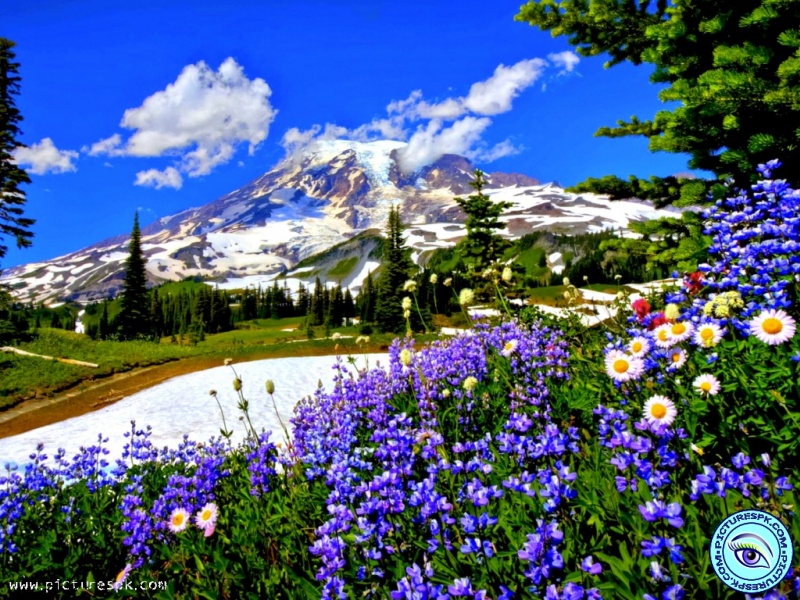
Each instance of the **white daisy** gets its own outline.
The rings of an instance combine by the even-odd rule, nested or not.
[[[654,395],[645,403],[643,412],[645,419],[652,424],[661,424],[669,426],[673,423],[677,415],[677,410],[673,402],[666,397],[661,395]]]
[[[630,342],[628,347],[631,355],[635,357],[640,358],[645,355],[646,355],[649,350],[651,345],[649,340],[645,337],[641,336],[638,336],[633,338]]]
[[[750,323],[750,332],[763,342],[770,345],[776,345],[786,342],[794,336],[796,329],[795,320],[784,311],[779,309],[769,309],[764,311],[756,317]]]
[[[678,369],[684,365],[687,361],[687,357],[686,353],[683,349],[679,348],[674,348],[669,351],[667,355],[669,366],[673,369]]]
[[[174,533],[182,532],[186,527],[190,519],[190,514],[184,508],[176,508],[170,515],[168,527]]]
[[[672,326],[669,322],[664,324],[660,325],[653,330],[653,338],[656,345],[661,348],[669,348],[675,343],[670,334],[670,330]]]
[[[613,379],[622,382],[637,378],[644,371],[644,365],[641,359],[631,356],[617,349],[610,351],[605,358],[605,365],[607,374]]]
[[[508,357],[515,352],[518,346],[518,340],[512,339],[505,344],[503,349],[501,353],[504,357]]]
[[[669,327],[669,333],[671,338],[674,343],[679,343],[684,341],[690,337],[693,331],[693,327],[692,322],[684,321],[682,322],[678,322],[672,323]]]
[[[713,323],[704,323],[699,325],[694,335],[694,341],[698,346],[705,347],[712,347],[718,344],[721,340],[723,336],[723,330],[717,325]]]
[[[720,390],[720,383],[714,375],[708,374],[704,374],[697,377],[693,382],[693,386],[697,389],[700,394],[712,396],[718,394]]]
[[[195,517],[195,522],[198,527],[205,530],[208,527],[214,527],[218,516],[218,509],[215,503],[209,503],[199,510]]]

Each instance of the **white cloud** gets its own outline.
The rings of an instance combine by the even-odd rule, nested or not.
[[[407,145],[399,150],[397,155],[398,165],[403,172],[412,172],[433,162],[444,154],[458,154],[465,155],[470,153],[470,149],[479,141],[482,133],[491,123],[490,119],[483,117],[466,116],[444,129],[440,120],[431,120],[426,127],[420,126],[408,141]]]
[[[472,84],[467,95],[462,97],[449,97],[434,103],[426,101],[421,90],[413,90],[406,99],[391,101],[386,108],[388,118],[377,119],[353,129],[348,129],[329,123],[323,127],[316,125],[304,131],[294,128],[287,131],[281,142],[287,152],[287,157],[293,157],[310,148],[318,141],[333,139],[349,139],[361,141],[376,139],[408,140],[408,145],[398,151],[398,164],[402,171],[411,172],[430,164],[447,153],[460,154],[473,159],[488,162],[522,151],[507,140],[488,148],[480,137],[493,121],[489,118],[510,111],[515,98],[542,77],[548,67],[556,66],[563,72],[571,72],[580,59],[572,51],[548,55],[550,61],[540,58],[526,59],[509,66],[500,64],[489,78]],[[452,121],[448,127],[443,124]]]
[[[117,133],[109,137],[95,143],[90,147],[83,147],[82,151],[92,156],[106,155],[111,156],[117,156],[124,155],[124,150],[120,148],[122,144],[121,134]]]
[[[51,138],[45,138],[27,148],[17,148],[12,152],[16,163],[31,173],[40,175],[50,173],[56,174],[76,171],[77,169],[73,162],[79,156],[78,152],[69,150],[59,150],[54,144]]]
[[[247,79],[240,65],[232,58],[227,58],[216,72],[203,62],[186,66],[174,82],[145,99],[141,106],[125,110],[120,126],[134,131],[124,143],[119,133],[93,144],[88,152],[93,155],[104,154],[114,156],[156,157],[168,155],[180,156],[174,166],[162,172],[153,169],[142,172],[146,181],[166,181],[161,175],[168,172],[196,177],[208,174],[215,168],[230,161],[239,147],[247,143],[250,156],[268,136],[270,126],[277,112],[270,103],[271,89],[262,78]],[[173,174],[168,179],[172,188],[177,179]]]
[[[508,139],[503,141],[486,150],[479,150],[477,154],[473,157],[477,160],[480,160],[488,163],[503,157],[519,154],[523,149],[522,147],[514,146]]]
[[[548,59],[557,67],[561,67],[560,75],[571,73],[580,61],[580,56],[571,51],[564,51],[559,53],[552,53],[548,55]]]
[[[173,167],[169,167],[162,171],[155,169],[150,169],[146,171],[137,172],[134,184],[139,186],[154,187],[157,189],[166,188],[181,189],[183,182],[181,174]]]
[[[465,107],[472,112],[483,115],[497,115],[511,110],[512,100],[539,78],[543,72],[548,62],[541,59],[536,58],[521,61],[509,67],[499,65],[492,77],[484,81],[473,84],[467,97],[464,102]]]
[[[492,116],[510,111],[512,107],[512,101],[525,89],[533,84],[542,74],[548,63],[544,59],[535,58],[517,62],[512,66],[499,65],[492,76],[486,80],[474,83],[466,97],[454,98],[447,98],[441,102],[432,104],[424,101],[420,90],[415,90],[405,100],[394,101],[387,106],[387,113],[412,118],[454,120],[468,113],[484,116]]]

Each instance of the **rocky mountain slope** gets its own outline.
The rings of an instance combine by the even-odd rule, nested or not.
[[[380,233],[392,204],[399,204],[409,243],[417,260],[424,251],[453,244],[464,235],[464,215],[452,198],[473,192],[469,184],[474,166],[464,157],[447,155],[411,176],[401,173],[393,157],[403,142],[382,141],[367,143],[340,140],[320,143],[301,156],[289,157],[254,181],[210,203],[160,219],[141,230],[149,278],[153,283],[195,276],[208,278],[227,288],[268,282],[278,276],[296,284],[320,271],[297,264],[369,230]],[[611,201],[599,195],[566,193],[555,184],[541,184],[530,176],[491,172],[488,196],[514,204],[503,216],[509,237],[517,237],[536,230],[578,233],[613,228],[625,232],[630,222],[674,214],[636,201]],[[53,260],[19,266],[4,272],[3,282],[11,285],[17,298],[24,301],[94,300],[118,293],[121,286],[129,236],[123,234]],[[357,289],[368,271],[375,269],[374,244],[366,243],[358,260],[339,267],[339,282]]]

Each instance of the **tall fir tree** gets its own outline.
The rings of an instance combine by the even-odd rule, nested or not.
[[[406,326],[401,304],[403,286],[410,276],[414,267],[402,233],[403,229],[398,207],[393,207],[390,212],[387,227],[380,275],[377,284],[378,292],[375,313],[375,322],[380,332],[402,333]]]
[[[154,288],[151,293],[150,312],[150,321],[152,328],[153,335],[160,337],[164,331],[164,319],[162,302],[159,296],[158,289]]]
[[[565,36],[582,57],[605,56],[607,68],[622,63],[652,66],[650,81],[658,86],[658,99],[672,106],[661,108],[652,119],[642,120],[634,116],[628,121],[619,120],[616,127],[600,127],[595,136],[612,137],[642,136],[649,141],[649,150],[689,155],[689,168],[709,171],[717,177],[707,180],[671,176],[640,179],[632,175],[626,180],[613,175],[581,183],[572,190],[607,193],[618,199],[636,197],[664,204],[673,202],[687,206],[703,202],[709,189],[725,195],[723,182],[730,177],[738,187],[747,188],[756,176],[756,165],[778,158],[785,165],[780,175],[796,181],[800,168],[800,16],[797,0],[738,0],[731,2],[708,0],[529,0],[515,17],[555,36]]]
[[[344,319],[348,320],[353,319],[356,315],[356,311],[355,306],[350,289],[346,288],[344,292],[343,301],[343,315]]]
[[[108,311],[108,302],[104,300],[101,316],[99,320],[98,329],[98,336],[102,341],[108,338],[110,334],[110,325]]]
[[[375,319],[375,310],[377,302],[377,290],[374,283],[371,270],[365,279],[364,284],[359,292],[360,300],[359,298],[360,319],[362,323],[373,323]]]
[[[496,202],[483,193],[483,189],[487,182],[485,175],[480,169],[475,169],[474,180],[469,183],[476,192],[466,198],[455,197],[455,200],[467,216],[466,225],[467,237],[459,244],[462,248],[468,265],[472,264],[475,274],[480,275],[483,270],[500,259],[505,249],[509,247],[510,243],[498,235],[499,230],[505,229],[505,223],[499,220],[504,210],[513,206],[510,202],[501,201]]]
[[[123,339],[133,339],[139,337],[148,337],[152,335],[150,320],[150,303],[145,269],[146,263],[141,244],[141,235],[137,211],[134,218],[134,222],[129,245],[129,255],[125,263],[125,274],[122,293],[120,300],[120,312],[117,318],[119,335]]]
[[[4,257],[8,248],[2,241],[4,236],[12,237],[18,248],[30,247],[33,235],[30,229],[35,220],[23,217],[23,207],[26,201],[26,194],[20,187],[31,182],[27,172],[18,166],[14,158],[15,149],[26,147],[17,139],[22,133],[18,125],[23,119],[14,102],[14,95],[19,93],[21,79],[18,74],[19,63],[15,62],[14,42],[0,37],[0,260]]]

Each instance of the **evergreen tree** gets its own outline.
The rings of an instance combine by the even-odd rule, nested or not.
[[[329,304],[328,321],[331,327],[341,327],[344,317],[344,296],[340,285],[338,285],[333,289],[331,291],[331,299]]]
[[[120,337],[124,339],[133,339],[140,336],[151,336],[151,328],[149,316],[150,308],[149,296],[146,284],[145,260],[141,245],[141,235],[137,211],[135,215],[133,228],[129,245],[129,255],[125,263],[125,275],[120,302],[120,312],[117,319]]]
[[[306,287],[301,283],[298,288],[297,302],[294,308],[294,316],[306,315],[308,313],[309,305],[309,297],[308,292]]]
[[[104,301],[101,316],[99,320],[98,327],[98,336],[102,341],[108,338],[110,334],[109,318],[108,313],[108,305],[107,301]]]
[[[608,55],[607,67],[623,63],[653,65],[650,81],[660,86],[660,101],[680,103],[672,109],[661,108],[653,119],[643,121],[635,116],[612,127],[602,127],[594,135],[608,137],[642,136],[649,140],[649,150],[690,155],[689,167],[713,172],[717,179],[701,180],[671,176],[642,180],[632,175],[627,181],[613,175],[599,179],[589,179],[572,190],[609,193],[615,198],[639,197],[663,204],[674,202],[689,206],[704,200],[709,188],[724,194],[721,182],[730,177],[738,187],[747,188],[756,176],[756,165],[777,158],[783,162],[785,176],[797,178],[800,168],[800,11],[796,0],[739,0],[730,3],[713,0],[594,0],[530,0],[515,18],[558,36],[564,36],[585,57]]]
[[[50,327],[53,328],[61,328],[62,326],[61,320],[59,315],[57,311],[53,311],[50,322]]]
[[[356,315],[356,310],[352,295],[349,288],[346,288],[344,293],[343,300],[343,317],[348,320],[353,319]]]
[[[402,225],[398,209],[394,206],[390,212],[387,226],[381,271],[377,284],[378,291],[375,313],[375,321],[380,332],[389,332],[400,333],[404,332],[406,327],[401,301],[404,283],[409,279],[413,266],[402,233]]]
[[[482,171],[476,168],[474,180],[469,184],[474,188],[476,193],[465,198],[454,198],[467,216],[466,225],[467,237],[459,243],[467,260],[467,264],[472,264],[475,274],[480,275],[485,268],[502,258],[504,250],[510,246],[509,242],[499,236],[496,232],[505,228],[505,224],[499,220],[504,210],[513,206],[508,202],[494,202],[487,196],[482,191],[487,182]]]
[[[314,326],[322,325],[325,319],[324,304],[324,299],[325,295],[323,287],[319,277],[316,277],[315,282],[315,288],[312,296],[310,308],[311,320],[311,324]]]
[[[26,201],[26,196],[20,185],[31,183],[27,172],[14,162],[13,154],[16,149],[25,146],[16,139],[22,134],[18,125],[23,119],[15,104],[13,96],[19,93],[20,85],[20,78],[18,74],[19,63],[15,62],[14,42],[0,37],[0,260],[4,257],[8,248],[2,242],[3,236],[9,236],[15,241],[17,248],[30,247],[33,235],[29,228],[35,223],[32,219],[23,217],[23,207]]]
[[[164,334],[164,318],[162,305],[157,288],[154,288],[151,293],[150,313],[149,316],[152,327],[153,335],[159,337]]]
[[[373,323],[375,319],[375,311],[377,300],[377,290],[373,282],[371,270],[365,279],[364,283],[359,293],[360,301],[359,299],[360,317],[361,323]]]

